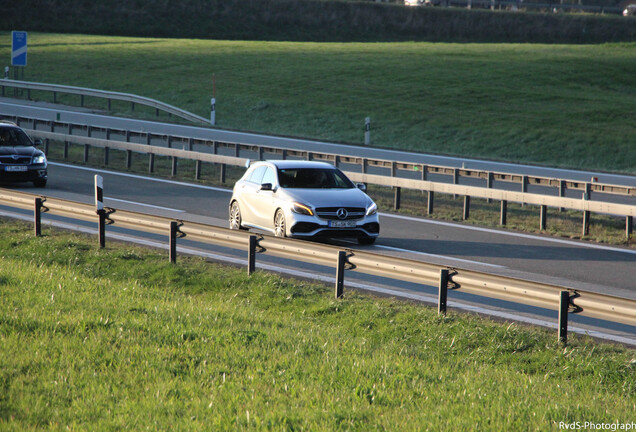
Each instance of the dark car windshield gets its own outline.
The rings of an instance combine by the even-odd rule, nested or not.
[[[278,169],[278,177],[280,186],[284,188],[312,188],[321,189],[328,188],[349,189],[355,187],[351,181],[338,169],[320,168],[298,168],[296,169]]]
[[[0,147],[32,146],[33,144],[29,138],[21,129],[13,127],[0,127]]]

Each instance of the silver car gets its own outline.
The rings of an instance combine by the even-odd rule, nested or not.
[[[360,244],[372,244],[378,236],[380,229],[376,203],[363,191],[364,185],[355,185],[337,168],[327,163],[285,160],[256,162],[251,165],[240,180],[235,185],[229,207],[229,223],[231,229],[243,229],[254,228],[268,231],[279,237],[312,238],[324,237],[331,238],[356,238]]]

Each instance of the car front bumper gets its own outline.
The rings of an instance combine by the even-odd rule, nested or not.
[[[48,176],[47,166],[44,164],[36,165],[20,166],[20,170],[16,170],[15,165],[0,165],[0,182],[12,183],[17,182],[27,182],[39,180],[46,180]]]
[[[287,236],[298,238],[378,238],[380,230],[379,218],[377,214],[353,220],[348,220],[349,224],[344,224],[349,226],[338,227],[329,225],[334,225],[334,222],[341,222],[343,221],[328,220],[315,216],[311,216],[294,213],[290,211],[286,216],[288,228]]]

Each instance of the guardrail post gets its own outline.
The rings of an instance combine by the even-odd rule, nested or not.
[[[492,172],[487,172],[487,188],[490,189],[492,188],[493,184],[494,177]],[[488,204],[492,203],[492,199],[488,197],[487,202]]]
[[[631,216],[626,216],[626,238],[629,239],[633,232],[633,217]]]
[[[457,168],[453,168],[453,183],[454,185],[458,184],[459,180],[459,169]],[[457,198],[457,194],[453,194],[453,199],[455,199]]]
[[[447,306],[447,297],[449,277],[449,269],[442,269],[440,272],[439,288],[438,297],[438,314],[446,314]]]
[[[178,158],[173,156],[172,159],[172,165],[171,174],[173,177],[177,175],[177,172]]]
[[[240,144],[236,143],[234,146],[234,155],[235,157],[239,157],[240,155]]]
[[[507,223],[507,203],[506,199],[501,201],[500,220],[500,225],[505,226]]]
[[[522,176],[521,185],[521,191],[522,193],[526,193],[527,192],[528,180],[528,176],[524,175]],[[523,207],[526,205],[522,201],[521,206]]]
[[[567,343],[568,323],[568,314],[570,299],[570,295],[568,291],[560,291],[559,314],[558,318],[559,322],[558,338],[561,343],[565,344]]]
[[[369,145],[370,143],[370,121],[371,121],[370,117],[366,117],[365,120],[365,125],[364,129],[365,133],[364,135],[365,137],[364,139],[365,145]]]
[[[586,236],[589,235],[590,221],[590,211],[584,211],[583,213],[582,232],[582,236]]]
[[[546,231],[547,223],[547,206],[545,205],[541,205],[540,210],[540,230],[544,231],[545,229]]]
[[[422,181],[426,181],[427,179],[428,166],[424,164],[421,167],[422,172],[421,173],[421,179]]]
[[[262,146],[259,146],[258,149],[258,159],[259,161],[263,161],[264,159],[264,150]]]
[[[559,180],[559,197],[565,197],[566,189],[566,181],[564,180]],[[561,212],[564,212],[565,210],[566,209],[562,207],[558,210]]]
[[[194,140],[191,136],[188,140],[188,150],[191,151],[193,150]]]
[[[39,197],[37,197],[34,201],[34,233],[36,237],[42,236],[41,235],[41,211],[42,207],[43,199]]]
[[[149,173],[153,173],[154,171],[154,167],[155,157],[154,153],[150,153],[149,155],[149,159],[148,168]]]
[[[346,257],[346,251],[338,251],[337,260],[336,282],[335,287],[335,298],[339,299],[343,297],[344,281],[344,276]]]
[[[256,255],[257,235],[250,235],[249,238],[248,261],[248,276],[255,272],[256,266]]]
[[[147,145],[151,145],[151,141],[152,135],[150,132],[147,132],[146,135],[146,143]]]
[[[427,215],[431,215],[433,213],[434,209],[434,192],[429,190],[428,192],[427,190]]]
[[[167,137],[167,146],[168,148],[172,148],[172,137],[173,136],[169,135]]]
[[[226,166],[225,164],[221,164],[220,167],[220,180],[221,184],[225,184],[226,178]]]
[[[396,211],[400,209],[401,199],[401,188],[399,187],[394,187],[394,210],[396,210]]]
[[[130,169],[132,164],[132,152],[131,150],[127,150],[126,153],[126,165],[127,169]]]
[[[463,220],[467,220],[469,218],[470,210],[470,196],[466,195],[467,196],[464,196],[463,215]]]
[[[101,210],[97,210],[98,218],[98,239],[100,249],[105,247],[105,235],[106,217],[106,213],[104,209],[99,209]]]
[[[176,263],[177,247],[176,249],[177,244],[177,240],[178,222],[174,221],[170,222],[169,246],[169,261],[172,263]]]
[[[195,163],[195,179],[198,180],[201,178],[202,163],[201,160],[197,160]]]

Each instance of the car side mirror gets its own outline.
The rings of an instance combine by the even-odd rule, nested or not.
[[[356,185],[361,191],[366,192],[367,188],[366,184],[362,183],[357,183]]]
[[[270,183],[265,183],[261,185],[261,189],[259,190],[268,191],[272,191],[273,189],[273,185]]]
[[[37,146],[41,146],[43,143],[43,141],[39,138],[38,138],[34,140],[34,145]]]

